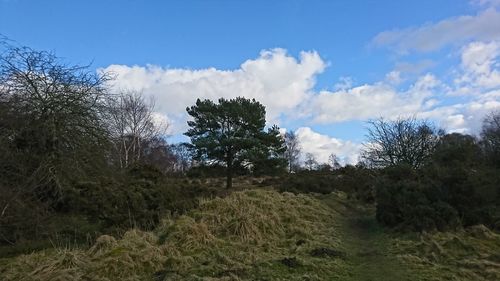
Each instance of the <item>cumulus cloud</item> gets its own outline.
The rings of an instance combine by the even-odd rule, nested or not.
[[[487,113],[500,108],[500,59],[500,24],[500,0],[471,0],[471,4],[478,6],[481,10],[476,15],[467,15],[449,18],[435,23],[428,23],[420,26],[386,31],[380,33],[371,41],[374,46],[387,47],[401,54],[411,54],[415,52],[429,52],[438,50],[448,46],[455,47],[450,55],[454,57],[458,56],[460,63],[452,66],[452,70],[444,75],[445,82],[441,82],[440,86],[424,93],[411,95],[400,89],[390,88],[384,93],[371,88],[370,94],[379,97],[385,97],[392,101],[382,115],[391,115],[408,109],[415,111],[415,116],[433,120],[440,126],[449,131],[476,134],[480,129],[481,121]],[[394,80],[395,73],[412,73],[417,74],[432,67],[435,63],[431,60],[425,59],[413,64],[397,62],[394,71],[386,76],[386,81]],[[381,102],[376,102],[375,106],[381,107]],[[370,115],[370,111],[366,110],[364,115]]]
[[[453,71],[457,76],[445,87],[447,91],[447,96],[462,96],[462,101],[451,104],[439,106],[431,109],[421,111],[418,116],[431,119],[438,121],[441,126],[449,131],[456,132],[477,134],[479,132],[483,117],[490,112],[500,108],[500,65],[498,61],[500,54],[500,45],[498,41],[491,41],[489,42],[471,42],[462,47],[460,57],[461,61],[457,71]]]
[[[473,42],[465,46],[462,51],[461,58],[461,66],[463,70],[462,76],[456,79],[456,83],[470,87],[480,87],[486,89],[496,88],[500,86],[500,65],[498,61],[498,58],[500,54],[500,41],[493,41],[488,43],[482,42]]]
[[[455,132],[471,134],[477,134],[480,132],[482,121],[486,114],[496,110],[500,109],[500,103],[498,97],[500,97],[500,93],[496,93],[499,94],[496,98],[482,98],[465,103],[460,103],[447,106],[437,107],[431,110],[420,112],[416,117],[432,120],[436,122],[438,126],[445,129],[449,132]]]
[[[353,81],[352,77],[347,77],[343,76],[339,78],[339,82],[338,82],[334,85],[334,89],[337,90],[345,90],[351,88],[353,85]]]
[[[423,59],[425,60],[418,61],[413,63],[402,61],[396,63],[394,69],[398,72],[402,73],[415,74],[420,74],[426,71],[436,65],[436,64],[433,60],[427,59]]]
[[[324,135],[314,131],[308,127],[300,127],[295,131],[302,148],[302,153],[309,153],[313,154],[319,163],[327,163],[329,155],[333,153],[339,158],[342,164],[356,164],[358,160],[361,145],[348,141],[342,140],[326,135]]]
[[[167,115],[174,122],[173,131],[180,132],[184,129],[186,116],[185,108],[195,103],[197,98],[215,100],[221,97],[230,98],[241,96],[258,100],[266,106],[267,114],[267,120],[271,123],[278,122],[279,115],[290,113],[304,100],[314,85],[316,75],[324,70],[326,65],[317,52],[301,52],[298,59],[288,55],[284,49],[263,50],[258,58],[246,61],[236,70],[220,70],[213,68],[196,70],[164,68],[152,65],[142,66],[111,65],[101,71],[114,73],[117,77],[112,86],[114,90],[129,89],[142,91],[146,96],[151,96],[155,98],[158,111]]]
[[[440,85],[440,82],[430,73],[419,78],[407,91],[403,92],[398,91],[395,87],[389,84],[381,82],[373,84],[368,84],[334,92],[326,91],[322,91],[312,99],[305,110],[308,114],[312,116],[314,122],[321,123],[330,123],[341,122],[351,120],[365,120],[371,118],[382,117],[393,118],[403,115],[414,115],[426,108],[426,101],[433,95],[432,90]]]
[[[401,72],[399,71],[394,70],[386,74],[385,79],[389,84],[396,85],[400,84],[404,80],[401,76]]]
[[[380,47],[384,46],[393,49],[401,54],[405,54],[411,51],[428,52],[437,50],[445,46],[453,44],[460,44],[472,40],[483,41],[500,40],[500,14],[495,8],[491,7],[480,12],[476,15],[467,15],[446,19],[435,23],[431,23],[416,27],[386,31],[377,34],[372,41],[373,45]]]
[[[473,133],[477,133],[484,115],[500,107],[500,89],[499,68],[500,44],[496,41],[480,42],[467,43],[460,51],[460,63],[452,73],[447,75],[453,78],[443,81],[429,73],[418,76],[410,81],[406,81],[400,70],[394,70],[386,74],[384,80],[370,84],[354,85],[351,77],[341,77],[333,90],[315,90],[316,77],[324,70],[326,64],[317,52],[301,52],[298,58],[291,56],[283,49],[264,50],[257,58],[244,61],[239,68],[232,70],[222,70],[211,68],[197,70],[165,68],[151,65],[141,66],[112,65],[102,70],[116,74],[117,78],[112,85],[114,90],[129,89],[142,91],[145,95],[154,97],[157,106],[155,116],[159,123],[169,122],[169,134],[180,134],[185,131],[187,116],[185,108],[194,104],[197,98],[215,100],[221,97],[230,98],[241,96],[258,100],[266,106],[269,124],[280,123],[280,120],[287,120],[288,125],[292,121],[297,126],[338,123],[355,120],[361,121],[381,117],[392,119],[402,116],[413,116],[430,119],[448,131]],[[345,163],[353,163],[357,161],[357,151],[360,145],[317,133],[309,127],[301,127],[298,131],[305,152],[313,153],[320,162],[326,162],[329,154],[334,153],[343,158]],[[450,96],[458,100],[450,101]]]

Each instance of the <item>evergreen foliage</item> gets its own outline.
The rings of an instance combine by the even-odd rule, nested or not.
[[[276,127],[270,128],[268,132],[264,132],[265,122],[265,107],[257,101],[240,97],[228,100],[222,98],[216,103],[210,100],[197,100],[195,105],[186,109],[193,120],[188,121],[189,130],[184,134],[191,138],[191,146],[195,153],[195,159],[204,163],[217,164],[223,164],[226,168],[227,189],[231,188],[235,170],[239,167],[254,167],[257,172],[268,167],[279,169],[287,164],[282,156],[285,150],[283,140]]]

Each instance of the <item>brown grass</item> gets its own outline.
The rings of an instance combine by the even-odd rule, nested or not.
[[[465,230],[458,232],[437,233],[420,235],[419,239],[397,239],[393,251],[409,266],[418,268],[424,273],[429,275],[429,280],[475,280],[479,281],[500,280],[500,235],[494,233],[484,226],[480,225],[471,227]]]
[[[320,280],[317,274],[342,274],[342,259],[320,259],[309,256],[311,249],[322,247],[340,247],[334,224],[336,214],[322,203],[310,196],[259,190],[248,190],[240,192],[235,192],[228,197],[202,201],[199,208],[186,215],[175,218],[166,218],[154,232],[130,230],[120,239],[105,235],[98,238],[93,246],[88,249],[54,249],[16,257],[0,269],[1,280],[166,280],[254,280],[257,276],[273,280],[302,280],[307,277],[311,280]],[[293,272],[280,262],[285,257],[295,257],[300,267]]]

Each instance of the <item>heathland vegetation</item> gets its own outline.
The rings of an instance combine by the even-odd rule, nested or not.
[[[282,134],[277,126],[266,127],[265,107],[257,101],[241,97],[233,99],[199,100],[187,110],[189,143],[169,144],[165,135],[169,124],[154,114],[154,102],[131,90],[111,91],[109,86],[113,73],[93,73],[89,68],[67,64],[51,53],[1,43],[0,51],[0,280],[500,280],[500,112],[493,112],[484,119],[480,136],[445,132],[427,121],[414,118],[368,120],[367,139],[358,165],[341,165],[333,153],[328,163],[318,164],[312,154],[302,155],[300,140],[292,130]]]

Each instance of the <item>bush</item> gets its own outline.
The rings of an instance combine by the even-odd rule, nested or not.
[[[57,241],[62,244],[69,243],[85,243],[101,234],[120,234],[126,229],[130,228],[151,229],[156,226],[162,216],[171,213],[183,213],[198,206],[200,197],[214,196],[214,190],[203,187],[200,181],[190,181],[184,178],[169,178],[153,167],[146,165],[136,165],[122,175],[112,174],[107,177],[97,177],[92,181],[77,181],[67,188],[58,202],[56,207],[42,202],[36,198],[16,197],[10,194],[11,189],[0,190],[4,196],[0,198],[0,203],[4,206],[10,200],[9,206],[0,220],[0,245],[8,245],[13,249],[2,249],[2,252],[15,253],[20,251],[27,252],[40,246],[51,247],[50,241]]]
[[[142,168],[134,167],[132,173],[120,181],[112,180],[106,180],[99,182],[86,182],[78,183],[66,199],[68,207],[72,212],[84,214],[102,224],[106,228],[124,229],[134,227],[145,229],[150,229],[158,223],[161,216],[167,213],[183,213],[197,206],[199,197],[214,195],[212,191],[202,187],[200,183],[186,181],[181,178],[167,178],[155,172],[148,166]]]
[[[397,227],[408,230],[422,231],[427,230],[438,230],[442,231],[455,228],[459,225],[458,213],[452,206],[447,203],[440,200],[439,196],[436,196],[434,189],[414,178],[395,180],[391,176],[387,176],[378,183],[376,196],[377,204],[377,220],[387,226],[393,227]],[[389,174],[395,172],[393,169]]]
[[[377,170],[371,170],[364,167],[358,166],[346,165],[346,166],[337,171],[340,173],[336,180],[339,182],[340,190],[345,192],[352,197],[361,201],[369,203],[374,203],[375,199],[375,187],[374,185],[375,179],[378,174]]]
[[[478,165],[467,167],[467,162],[449,161],[442,163],[435,161],[422,170],[415,170],[409,167],[401,166],[396,166],[385,169],[383,178],[378,181],[376,189],[377,211],[377,219],[382,223],[388,226],[406,228],[419,231],[426,230],[444,230],[456,227],[460,225],[467,226],[482,224],[492,227],[496,227],[499,217],[499,195],[500,177],[494,169]]]
[[[441,230],[454,227],[458,225],[469,226],[479,224],[484,224],[491,227],[498,227],[500,220],[500,174],[495,166],[491,165],[488,158],[484,158],[477,140],[472,136],[453,133],[441,137],[429,162],[420,169],[414,169],[408,166],[398,165],[384,169],[384,178],[377,183],[377,217],[379,221],[389,226],[397,226],[420,230],[436,229]]]
[[[374,193],[373,176],[375,172],[369,170],[365,168],[352,166],[349,165],[340,169],[332,171],[301,171],[297,173],[288,175],[282,182],[280,188],[280,192],[307,193],[311,192],[315,193],[326,194],[336,191],[341,191],[345,192],[351,197],[369,203],[373,203],[374,199]]]
[[[343,264],[339,264],[337,260],[324,258],[319,262],[319,257],[311,257],[311,253],[322,257],[344,254],[325,247],[340,247],[339,235],[336,227],[332,227],[332,222],[337,221],[337,213],[333,212],[322,202],[309,196],[260,190],[247,190],[242,192],[234,192],[226,197],[202,201],[199,207],[179,217],[166,217],[154,232],[146,232],[135,229],[127,231],[119,240],[107,235],[99,237],[91,248],[85,249],[57,248],[19,256],[8,260],[5,265],[0,264],[0,280],[182,280],[275,280],[279,277],[283,280],[304,280],[303,276],[283,265],[281,260],[293,253],[292,261],[305,262],[311,272],[318,272],[323,275],[313,280],[329,280],[340,279],[339,274],[344,275]],[[298,247],[297,241],[304,241]]]
[[[284,179],[280,187],[280,192],[304,193],[316,193],[327,194],[333,191],[338,190],[338,182],[336,179],[337,175],[330,172],[312,171],[302,171],[290,175]]]

